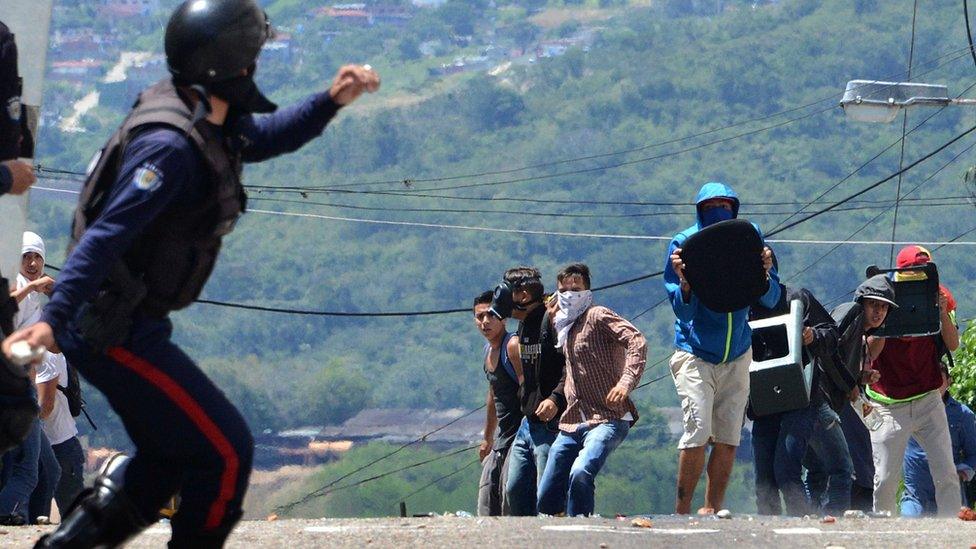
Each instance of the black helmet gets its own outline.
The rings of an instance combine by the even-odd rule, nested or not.
[[[256,60],[264,43],[271,35],[270,24],[266,15],[253,0],[189,0],[179,6],[168,21],[165,37],[165,50],[169,69],[177,85],[201,85],[208,91],[226,100],[234,107],[249,112],[271,112],[276,106],[260,93],[253,81]]]

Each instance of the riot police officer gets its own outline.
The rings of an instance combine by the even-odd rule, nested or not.
[[[28,164],[15,160],[19,157],[32,157],[33,141],[27,128],[23,107],[21,103],[22,83],[18,68],[18,53],[14,35],[4,23],[0,21],[0,195],[8,193],[21,194],[36,180],[33,171]]]
[[[181,507],[172,520],[171,547],[220,547],[242,514],[241,505],[251,469],[253,441],[245,421],[224,395],[170,339],[172,326],[167,315],[194,302],[210,274],[223,237],[230,232],[246,204],[240,177],[241,163],[261,161],[294,150],[320,134],[337,111],[364,92],[378,90],[380,78],[366,66],[341,67],[329,90],[274,114],[252,116],[276,110],[253,81],[258,53],[271,32],[266,16],[253,0],[192,0],[179,6],[169,20],[164,41],[171,77],[145,90],[124,122],[102,150],[86,180],[74,219],[73,247],[40,322],[4,341],[4,352],[14,340],[60,350],[107,399],[122,420],[137,450],[133,459],[114,461],[69,513],[58,530],[37,543],[44,547],[117,546],[146,527],[173,493],[181,493]]]
[[[36,180],[32,167],[16,158],[26,156],[23,117],[23,109],[20,102],[21,84],[18,68],[18,53],[14,35],[4,23],[0,21],[0,195],[9,193],[18,195],[24,193]],[[28,370],[9,361],[0,355],[0,454],[19,444],[27,434],[37,414],[36,400],[32,393]],[[0,333],[7,335],[13,331],[13,317],[17,310],[16,302],[4,292],[0,292]],[[9,288],[9,281],[0,274],[0,287]],[[8,238],[13,235],[0,235]]]

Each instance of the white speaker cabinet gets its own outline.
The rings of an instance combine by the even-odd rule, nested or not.
[[[750,366],[750,403],[755,417],[804,408],[810,404],[813,364],[804,364],[802,338],[804,312],[802,301],[792,300],[789,314],[748,322],[753,332],[753,360]]]

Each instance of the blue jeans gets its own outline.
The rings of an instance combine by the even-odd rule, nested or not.
[[[61,468],[61,475],[54,494],[54,498],[60,511],[64,513],[84,488],[84,472],[85,456],[79,439],[75,436],[59,444],[52,445],[52,449]]]
[[[930,498],[924,497],[920,497],[912,492],[907,486],[901,498],[900,507],[900,515],[903,517],[910,517],[933,516],[937,515],[937,507],[934,495]]]
[[[0,479],[3,487],[0,491],[0,515],[18,515],[23,518],[26,524],[28,517],[28,509],[30,497],[38,482],[40,441],[42,433],[39,420],[35,419],[33,425],[24,441],[18,446],[5,453],[2,460],[2,473]]]
[[[809,441],[812,435],[817,412],[817,408],[807,408],[760,417],[754,420],[752,430],[757,508],[760,515],[781,515],[780,492],[786,507],[786,513],[793,516],[802,516],[810,512],[802,480],[802,465]]]
[[[47,437],[41,429],[39,447],[39,462],[37,484],[30,497],[29,504],[29,522],[32,524],[36,523],[36,519],[41,516],[50,517],[51,513],[51,504],[61,473],[61,469]]]
[[[538,509],[541,514],[558,514],[565,509],[568,516],[590,516],[594,510],[595,479],[610,454],[627,436],[631,423],[623,420],[612,420],[606,423],[591,426],[585,423],[580,424],[575,432],[560,431],[550,451],[544,474],[539,484]]]
[[[832,514],[842,513],[850,508],[853,468],[852,458],[841,425],[839,415],[825,403],[820,406],[817,415],[817,420],[809,445],[809,451],[804,461],[808,471],[805,483],[810,504],[815,509],[821,509],[825,512]]]
[[[508,459],[509,463],[508,479],[506,489],[511,515],[516,516],[531,516],[537,514],[537,487],[546,466],[550,449],[558,433],[546,424],[537,422],[531,422],[524,417],[512,445]]]

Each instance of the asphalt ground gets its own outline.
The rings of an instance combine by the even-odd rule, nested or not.
[[[810,547],[886,548],[907,547],[976,548],[976,522],[966,522],[956,519],[849,519],[839,518],[834,522],[823,522],[820,517],[807,519],[754,516],[734,516],[730,519],[668,516],[651,516],[651,528],[632,526],[632,519],[588,518],[495,518],[436,516],[427,518],[333,519],[243,521],[228,540],[227,547],[286,547],[290,549],[321,547],[442,547],[454,549],[461,547],[538,547],[549,549],[576,547],[616,548],[621,547],[783,547],[791,549]],[[30,547],[39,536],[54,527],[0,527],[0,547]],[[144,532],[126,547],[163,547],[169,536],[169,525],[160,522]]]

